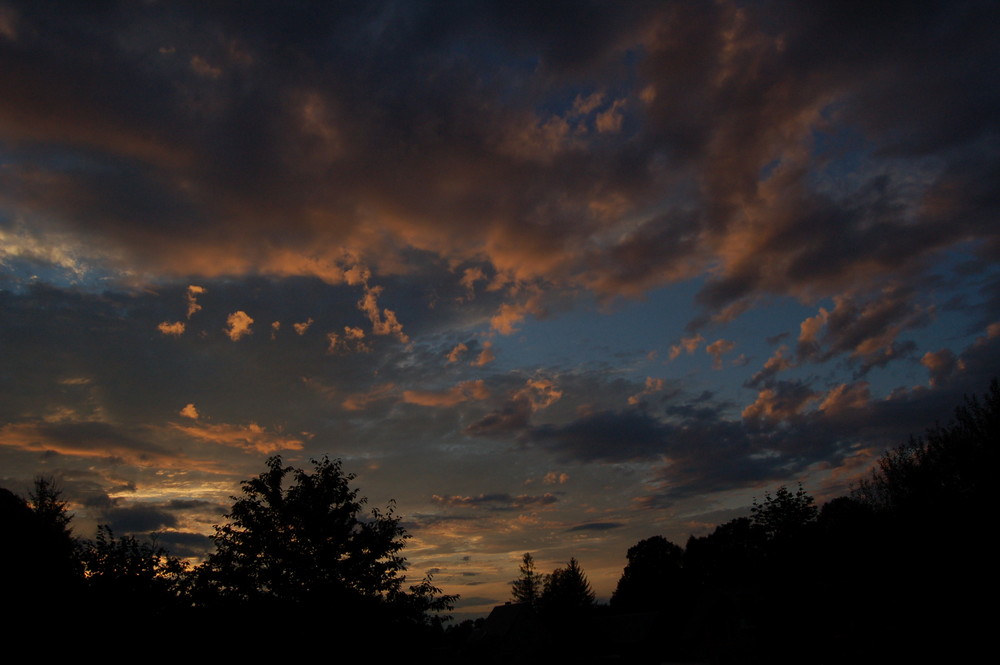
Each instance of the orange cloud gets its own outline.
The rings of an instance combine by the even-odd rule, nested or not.
[[[187,301],[187,318],[190,319],[193,314],[202,309],[202,306],[197,301],[197,296],[206,292],[206,289],[200,286],[194,285],[189,285],[187,291],[186,297]]]
[[[189,464],[178,457],[175,450],[167,450],[109,423],[98,421],[61,420],[57,422],[41,422],[37,421],[7,424],[0,428],[0,445],[36,453],[53,452],[76,458],[114,458],[142,467],[159,466],[175,468]]]
[[[461,382],[445,392],[421,391],[414,391],[408,390],[403,392],[403,402],[432,407],[441,407],[454,406],[462,402],[488,399],[490,393],[483,380]]]
[[[956,372],[961,371],[965,369],[965,364],[963,360],[955,355],[950,349],[942,349],[936,352],[927,352],[921,359],[921,364],[925,366],[929,371],[930,376],[929,381],[932,386],[938,386],[944,384],[947,379]]]
[[[562,397],[563,393],[552,380],[546,379],[529,379],[522,388],[515,392],[511,398],[513,402],[524,401],[531,405],[531,410],[535,411],[547,408],[557,401]]]
[[[327,334],[329,344],[327,353],[348,353],[352,352],[367,353],[372,350],[371,345],[365,341],[365,333],[361,328],[345,326],[343,335],[331,332]]]
[[[631,405],[636,405],[640,403],[642,397],[660,391],[664,389],[665,383],[663,379],[659,378],[647,377],[645,381],[645,386],[642,391],[628,398],[628,403]]]
[[[569,475],[563,472],[547,472],[543,478],[543,483],[548,484],[566,484],[569,480]]]
[[[717,370],[721,370],[723,366],[722,356],[732,351],[736,345],[734,341],[719,339],[705,347],[705,352],[713,357],[713,369]]]
[[[189,402],[179,413],[179,415],[192,419],[196,420],[199,418],[199,414],[194,404]]]
[[[345,409],[351,411],[359,411],[367,408],[371,404],[391,396],[395,390],[395,383],[388,383],[377,387],[365,393],[356,393],[348,396],[342,401],[341,406]]]
[[[483,270],[478,267],[473,268],[468,268],[464,270],[460,283],[466,290],[466,299],[472,299],[474,295],[475,285],[476,282],[485,280],[486,276]]]
[[[279,432],[269,431],[252,421],[246,426],[227,424],[207,424],[185,425],[170,423],[173,428],[193,438],[213,444],[266,454],[270,454],[284,450],[302,450],[304,443],[302,438],[286,436]]]
[[[179,321],[174,323],[166,322],[161,322],[156,328],[163,334],[178,337],[182,335],[185,331],[186,327],[184,322]]]
[[[308,318],[305,322],[293,323],[293,328],[297,334],[301,336],[305,334],[313,322],[313,318]]]
[[[606,110],[597,115],[595,122],[595,127],[599,133],[616,133],[620,131],[622,126],[623,118],[622,110],[627,102],[626,98],[617,100]]]
[[[495,360],[495,355],[492,350],[492,342],[486,341],[483,346],[483,348],[476,358],[471,364],[474,366],[481,367]]]
[[[243,337],[252,334],[252,325],[255,321],[251,317],[241,310],[230,314],[227,318],[227,328],[224,330],[232,341],[238,341]]]
[[[457,362],[460,359],[461,355],[468,351],[468,347],[464,343],[460,343],[450,350],[447,356],[448,362],[451,363]]]
[[[510,335],[517,331],[516,326],[530,314],[537,315],[541,313],[539,293],[534,293],[524,301],[516,303],[503,303],[490,321],[491,328],[503,335]]]
[[[388,309],[379,310],[377,298],[384,288],[378,286],[366,287],[362,299],[358,301],[357,305],[359,309],[367,314],[372,324],[372,330],[375,335],[393,335],[401,342],[406,343],[410,340],[403,331],[403,327],[398,321],[394,312]]]
[[[208,78],[217,79],[223,74],[222,69],[211,65],[207,60],[200,56],[194,55],[190,60],[190,64],[193,71],[199,75]]]
[[[871,399],[868,381],[862,381],[852,385],[844,384],[839,385],[829,391],[819,406],[819,410],[829,414],[837,414],[849,410],[865,408],[869,404]]]
[[[669,360],[673,361],[685,351],[688,355],[692,355],[705,340],[699,333],[695,335],[687,338],[682,338],[680,342],[670,347],[669,356]]]
[[[766,388],[760,391],[754,403],[746,407],[742,413],[742,417],[747,420],[764,420],[774,422],[791,418],[803,412],[810,402],[817,400],[820,396],[807,389],[782,391],[771,388]]]

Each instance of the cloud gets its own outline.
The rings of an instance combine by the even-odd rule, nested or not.
[[[605,411],[588,414],[567,425],[542,425],[534,427],[524,433],[525,440],[554,453],[558,459],[592,462],[619,462],[645,460],[656,460],[665,454],[668,448],[668,434],[671,429],[643,411]]]
[[[185,322],[179,321],[177,322],[162,322],[156,327],[160,332],[165,335],[179,337],[185,332]]]
[[[905,330],[925,326],[933,317],[933,310],[913,303],[911,290],[888,288],[862,302],[851,296],[835,296],[833,309],[820,308],[819,313],[802,322],[796,352],[800,361],[824,362],[840,354],[846,354],[853,360],[861,361],[862,372],[904,356],[914,348],[912,343],[898,343],[897,339]]]
[[[366,392],[348,395],[341,403],[342,407],[349,411],[360,411],[366,409],[372,404],[387,398],[391,397],[395,394],[396,388],[395,384],[390,382],[377,386]]]
[[[199,418],[199,414],[194,404],[189,402],[179,413],[179,415],[188,418],[196,420]]]
[[[643,397],[663,390],[665,386],[664,380],[659,378],[647,377],[645,381],[644,389],[640,392],[633,395],[628,398],[628,404],[633,406],[639,404]]]
[[[742,417],[747,420],[763,420],[775,423],[793,418],[801,413],[810,404],[819,399],[819,395],[801,383],[795,382],[778,382],[772,386],[761,390],[753,404],[747,406],[742,413]]]
[[[529,314],[537,315],[541,313],[540,298],[537,293],[520,302],[501,304],[498,310],[490,320],[490,328],[503,335],[510,335],[517,331],[517,326]]]
[[[176,516],[155,506],[142,504],[112,509],[103,514],[103,519],[112,529],[116,534],[131,533],[139,533],[146,534],[160,529],[176,527],[179,522]]]
[[[626,524],[618,522],[592,522],[574,526],[567,530],[568,532],[605,531],[623,527]]]
[[[481,507],[491,510],[505,511],[510,510],[520,510],[540,506],[550,505],[558,501],[557,497],[549,493],[542,495],[519,495],[515,496],[505,493],[481,494],[477,496],[449,496],[433,495],[432,500],[436,503],[450,507],[462,507],[477,508]]]
[[[15,10],[5,5],[0,7],[0,35],[11,41],[17,41],[18,37],[17,30],[17,14]]]
[[[838,414],[851,409],[863,409],[869,406],[871,399],[868,381],[860,381],[854,384],[840,384],[830,390],[819,405],[819,410],[829,414]]]
[[[227,317],[227,327],[225,331],[228,337],[233,341],[238,341],[245,336],[252,334],[251,327],[255,320],[240,309]]]
[[[307,320],[303,322],[293,323],[293,328],[297,335],[301,336],[305,334],[313,323],[314,322],[312,318],[308,318]]]
[[[474,366],[481,367],[486,365],[495,360],[495,355],[492,349],[492,342],[485,341],[482,349],[475,359],[470,363]]]
[[[199,423],[194,425],[170,424],[174,429],[194,439],[212,444],[265,454],[271,454],[287,450],[301,450],[308,436],[289,436],[279,431],[269,431],[254,422],[244,425]]]
[[[788,346],[782,345],[775,351],[774,355],[765,362],[764,366],[760,371],[756,372],[746,384],[747,387],[756,388],[763,384],[767,383],[780,372],[794,367],[794,359],[786,355],[788,351]],[[811,338],[815,333],[810,333]]]
[[[563,394],[562,391],[553,380],[544,378],[538,378],[536,379],[528,379],[523,386],[513,394],[512,400],[525,400],[530,404],[533,411],[544,409],[549,407],[561,398]]]
[[[713,357],[713,369],[717,370],[721,370],[723,366],[722,356],[732,351],[737,344],[731,340],[719,339],[705,347],[705,352]]]
[[[623,119],[622,110],[627,105],[627,99],[623,98],[615,101],[609,108],[597,115],[595,122],[595,127],[599,133],[616,133],[621,131]]]
[[[54,452],[71,457],[86,458],[118,459],[143,467],[158,465],[168,467],[184,466],[183,460],[178,459],[174,451],[162,447],[113,424],[96,421],[63,420],[58,422],[27,421],[7,424],[0,428],[0,445],[33,452]]]
[[[964,361],[955,355],[950,349],[942,349],[935,352],[928,351],[922,357],[920,361],[928,370],[930,375],[929,381],[931,386],[938,386],[942,385],[956,372],[965,369]]]
[[[468,346],[463,343],[459,343],[448,352],[447,358],[449,363],[453,363],[458,361],[464,353],[468,351]]]
[[[466,427],[465,433],[474,436],[487,436],[502,435],[520,432],[529,426],[531,414],[535,412],[549,407],[561,398],[563,393],[552,380],[543,378],[527,379],[523,386],[511,392],[509,397],[503,405]]]
[[[201,310],[202,306],[197,301],[197,296],[206,293],[206,288],[196,285],[190,285],[187,289],[187,319],[190,319],[193,314]]]
[[[490,397],[490,393],[483,380],[463,381],[444,392],[419,391],[407,390],[403,392],[403,401],[408,403],[431,407],[448,407],[472,400],[483,400]]]
[[[671,345],[669,353],[669,360],[673,361],[684,352],[690,355],[694,353],[697,349],[705,340],[700,334],[697,334],[683,339],[677,344]]]
[[[328,344],[327,352],[331,354],[346,353],[354,352],[359,353],[367,353],[372,351],[372,345],[365,340],[365,333],[363,329],[356,327],[345,326],[342,334],[331,332],[327,334]]]
[[[563,472],[547,472],[543,478],[543,484],[566,484],[569,480],[569,475]]]
[[[367,314],[372,325],[372,332],[376,335],[393,335],[401,342],[405,343],[409,341],[408,337],[403,331],[403,327],[398,321],[394,312],[388,309],[379,310],[377,299],[378,295],[383,291],[383,287],[366,287],[362,299],[358,301],[358,308]]]

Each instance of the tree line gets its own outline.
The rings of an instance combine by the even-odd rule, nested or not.
[[[783,486],[754,502],[749,515],[721,524],[706,536],[691,536],[682,547],[656,534],[628,548],[625,567],[608,605],[598,605],[576,559],[547,576],[538,572],[530,552],[523,555],[518,578],[511,582],[511,600],[521,611],[519,622],[535,626],[508,641],[522,640],[501,662],[555,662],[568,655],[577,662],[662,662],[666,660],[744,663],[818,663],[923,661],[936,656],[950,660],[976,652],[992,633],[991,615],[981,603],[994,601],[998,589],[990,524],[995,523],[997,452],[1000,445],[1000,386],[995,379],[982,399],[971,397],[956,409],[952,421],[885,453],[872,471],[850,493],[818,506],[805,489]],[[477,627],[484,648],[470,652],[469,662],[497,662],[485,621]],[[463,628],[475,636],[475,625]]]
[[[310,470],[292,468],[276,456],[268,459],[266,472],[242,482],[242,491],[212,537],[216,548],[200,565],[191,567],[154,543],[137,541],[133,536],[116,537],[108,526],[101,525],[94,540],[74,538],[70,515],[51,479],[37,478],[28,500],[0,488],[0,514],[7,539],[0,568],[7,605],[19,608],[14,620],[33,623],[35,618],[57,612],[73,620],[65,627],[84,637],[114,627],[118,639],[135,644],[178,630],[186,640],[217,642],[220,635],[239,635],[245,639],[229,642],[229,654],[262,655],[261,649],[277,649],[285,643],[258,639],[265,635],[302,634],[320,630],[326,639],[376,640],[389,634],[413,647],[433,645],[443,635],[442,626],[457,597],[441,593],[429,576],[413,584],[406,578],[407,562],[401,554],[408,536],[391,504],[386,510],[366,509],[367,500],[349,485],[355,475],[344,473],[339,460],[315,459]],[[418,652],[408,660],[422,660]],[[266,631],[254,634],[255,625]]]
[[[384,510],[368,508],[338,460],[314,459],[310,470],[287,467],[277,455],[268,459],[264,473],[243,482],[224,523],[215,527],[213,553],[193,568],[156,545],[100,527],[94,540],[74,538],[68,508],[50,479],[38,478],[27,500],[0,488],[0,515],[6,540],[0,550],[0,581],[8,607],[18,610],[6,620],[10,629],[45,625],[58,615],[64,634],[85,636],[114,627],[117,640],[138,645],[165,634],[224,643],[228,655],[259,656],[287,649],[292,635],[320,635],[330,644],[349,639],[376,649],[387,642],[403,646],[379,659],[430,662],[659,662],[670,660],[725,662],[870,662],[964,653],[990,635],[989,617],[974,599],[993,600],[997,590],[992,555],[997,450],[1000,439],[1000,386],[995,379],[984,398],[968,397],[950,422],[885,453],[871,473],[850,493],[819,506],[803,488],[779,487],[754,503],[748,516],[731,520],[681,546],[655,534],[628,548],[624,570],[608,605],[599,604],[577,559],[547,575],[539,572],[530,552],[523,555],[518,578],[511,582],[511,606],[497,608],[489,619],[442,628],[457,597],[442,594],[429,576],[412,583],[403,553],[408,536],[391,504]]]

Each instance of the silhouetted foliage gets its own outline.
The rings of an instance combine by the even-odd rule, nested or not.
[[[511,582],[512,592],[512,599],[516,602],[523,602],[533,606],[537,605],[547,581],[547,576],[536,571],[532,555],[527,551],[522,558],[522,562],[519,568],[520,577]]]
[[[927,430],[924,437],[914,437],[906,444],[886,452],[879,461],[870,478],[861,482],[853,496],[883,512],[890,512],[907,518],[919,515],[923,520],[942,511],[950,512],[954,504],[986,507],[993,495],[1000,437],[1000,383],[995,379],[981,401],[975,396],[965,398],[965,404],[957,407],[952,421],[944,427],[939,425]]]
[[[406,588],[406,561],[400,554],[407,536],[391,506],[384,512],[373,508],[367,515],[362,511],[367,500],[349,486],[355,475],[343,473],[340,460],[312,460],[313,470],[307,471],[283,465],[279,456],[269,458],[266,472],[242,483],[242,496],[236,497],[225,524],[216,527],[216,550],[196,572],[200,602],[281,612],[287,617],[308,615],[314,620],[334,617],[342,628],[362,628],[372,617],[415,625],[434,621],[427,613],[450,609],[455,597],[441,595],[429,578]]]
[[[86,585],[92,600],[106,612],[131,612],[136,605],[142,606],[145,611],[160,614],[177,610],[184,605],[187,567],[181,561],[153,543],[141,542],[132,536],[115,537],[109,525],[99,525],[95,540],[80,543],[81,557],[85,569]]]
[[[567,566],[554,570],[545,582],[544,589],[540,598],[540,602],[546,613],[577,613],[592,609],[595,602],[595,595],[581,567],[575,558],[571,558]]]
[[[0,489],[0,521],[4,542],[0,550],[0,587],[9,606],[17,608],[18,618],[36,617],[57,607],[77,603],[81,590],[82,574],[70,526],[71,517],[52,478],[37,477],[28,502],[6,489]]]
[[[779,487],[773,496],[768,491],[762,504],[754,500],[751,510],[751,522],[754,527],[760,529],[764,537],[769,541],[777,539],[791,539],[800,533],[805,526],[815,521],[819,511],[812,498],[800,485],[794,494],[784,486]]]
[[[640,541],[627,551],[627,563],[611,600],[611,605],[617,612],[643,612],[666,611],[671,607],[677,607],[686,594],[683,572],[684,549],[660,536],[655,536]]]

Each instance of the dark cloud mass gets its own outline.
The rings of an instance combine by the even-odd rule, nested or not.
[[[474,572],[480,601],[500,600],[524,550],[553,565],[574,555],[564,540],[588,535],[599,593],[610,593],[622,553],[654,523],[680,542],[689,526],[734,513],[768,485],[801,480],[822,499],[846,491],[884,449],[948,414],[964,395],[983,391],[1000,365],[1000,83],[1000,5],[994,2],[555,2],[189,3],[0,1],[0,455],[5,483],[22,489],[40,472],[62,478],[82,531],[108,522],[117,532],[160,533],[160,541],[196,558],[239,485],[275,453],[298,465],[319,454],[340,457],[376,506],[395,498],[413,528],[415,566],[439,570],[448,592],[461,592]]]

